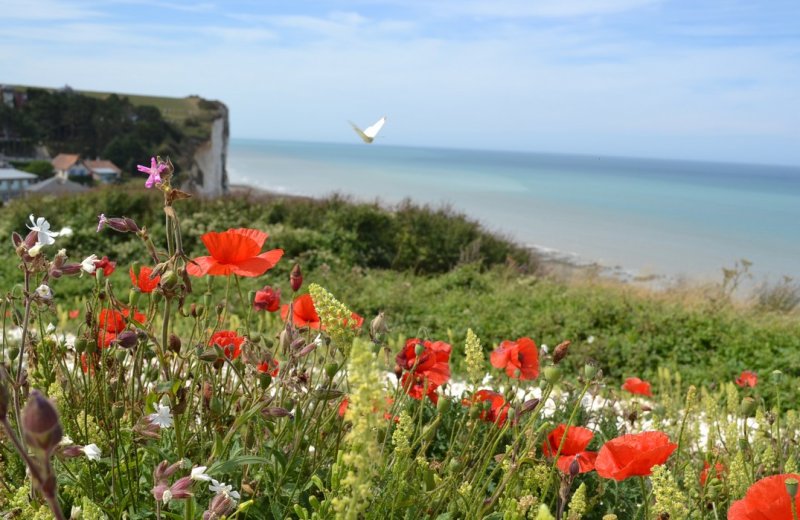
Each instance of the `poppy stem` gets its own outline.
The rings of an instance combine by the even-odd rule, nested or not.
[[[643,511],[643,520],[649,520],[649,495],[647,491],[646,481],[644,476],[640,476],[639,479],[640,485],[642,492],[643,501],[642,505]]]

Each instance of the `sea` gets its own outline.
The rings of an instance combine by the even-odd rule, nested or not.
[[[743,259],[751,263],[752,283],[777,283],[785,276],[800,280],[800,167],[541,153],[393,146],[377,143],[370,145],[231,139],[227,164],[230,182],[284,194],[324,197],[336,193],[361,201],[377,201],[388,208],[406,199],[436,207],[447,206],[481,223],[488,230],[502,234],[553,259],[577,265],[595,265],[602,271],[623,279],[658,279],[670,281],[722,281],[722,268],[732,268]]]

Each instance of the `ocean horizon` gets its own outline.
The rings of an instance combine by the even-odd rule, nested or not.
[[[389,206],[407,199],[436,207],[445,205],[481,223],[485,228],[556,258],[580,265],[597,264],[622,279],[653,275],[671,280],[720,281],[723,268],[730,268],[741,258],[752,262],[753,283],[780,280],[782,276],[800,277],[800,167],[543,153],[392,146],[381,143],[370,145],[231,139],[226,162],[230,183],[248,185],[277,193],[322,197],[336,193]]]

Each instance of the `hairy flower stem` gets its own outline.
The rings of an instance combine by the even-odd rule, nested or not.
[[[23,319],[20,348],[18,358],[16,377],[16,384],[12,385],[14,390],[14,399],[13,399],[15,415],[18,428],[19,440],[24,448],[25,444],[20,417],[21,417],[21,396],[23,381],[23,362],[27,339],[32,300],[30,293],[30,272],[27,268],[23,266],[24,272],[24,289],[25,309]]]
[[[553,457],[553,463],[551,469],[551,474],[557,471],[557,462],[567,438],[567,434],[574,420],[578,410],[581,406],[581,402],[592,382],[590,379],[585,384],[579,397],[573,407],[572,411],[565,428],[565,432],[561,439],[557,450]],[[544,494],[541,496],[545,497],[549,492],[552,481],[552,479],[550,479]]]

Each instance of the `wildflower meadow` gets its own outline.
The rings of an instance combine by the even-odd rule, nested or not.
[[[536,311],[548,321],[516,320],[511,311],[471,317],[469,295],[483,294],[480,285],[508,283],[520,291],[557,291],[545,281],[503,280],[464,270],[451,274],[423,304],[414,301],[416,277],[394,285],[388,299],[404,305],[362,308],[371,288],[359,285],[355,305],[332,291],[349,285],[325,275],[337,261],[329,256],[307,270],[300,256],[274,245],[266,227],[222,227],[191,236],[181,210],[191,196],[172,186],[173,168],[169,160],[156,159],[138,169],[149,176],[144,187],[163,194],[163,221],[148,222],[90,207],[99,217],[77,229],[52,227],[54,205],[42,205],[5,243],[16,279],[2,288],[0,361],[0,509],[7,518],[34,519],[336,519],[659,519],[798,520],[799,460],[795,370],[785,357],[720,354],[737,368],[728,378],[709,378],[723,363],[704,361],[697,342],[686,346],[678,323],[656,343],[677,354],[671,361],[644,347],[628,357],[618,355],[632,328],[593,333],[602,319],[582,321],[547,304]],[[86,237],[136,237],[133,243],[107,238],[109,247],[75,259],[59,244],[75,233]],[[458,330],[439,325],[408,330],[411,319],[436,325],[447,301],[469,325]],[[654,313],[636,333],[641,338],[659,326]],[[406,266],[419,272],[426,251],[421,247]],[[631,304],[619,311],[610,300],[602,312],[645,313]],[[351,251],[355,258],[381,254],[377,248]],[[453,304],[444,288],[465,290]],[[368,278],[354,267],[340,277]],[[319,238],[295,239],[296,250]],[[511,252],[499,256],[519,268]],[[563,287],[552,302],[566,299]],[[763,333],[753,324],[751,339]],[[380,240],[412,240],[399,235]],[[590,305],[587,297],[572,306]]]

